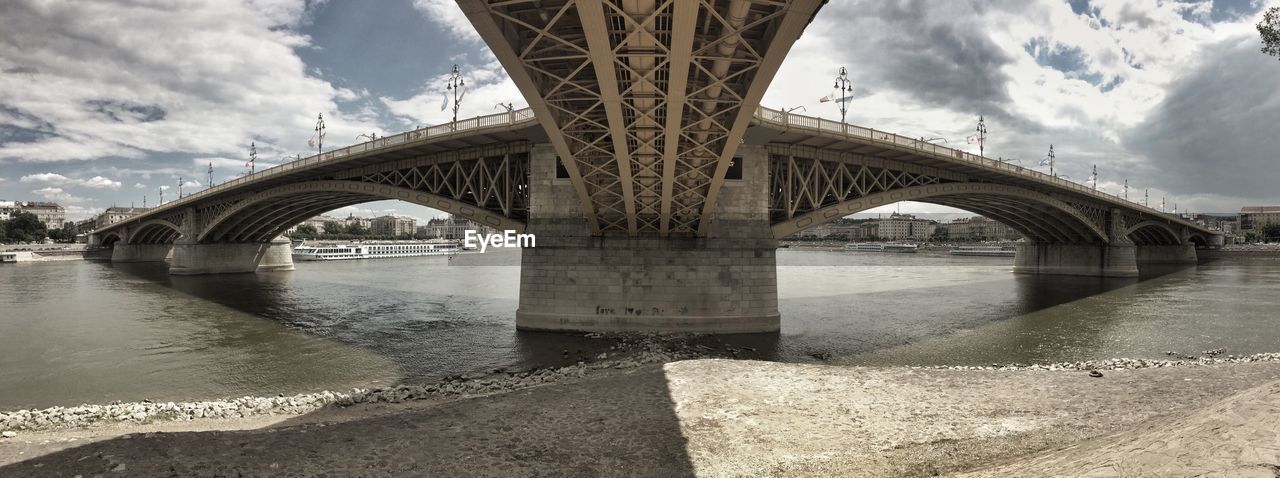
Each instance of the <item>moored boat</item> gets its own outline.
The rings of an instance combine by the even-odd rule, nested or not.
[[[892,243],[851,243],[845,245],[845,251],[875,252],[908,253],[916,253],[918,246],[914,244]]]
[[[964,256],[1008,257],[1012,257],[1016,255],[1016,250],[1011,246],[955,246],[949,253],[953,255]]]
[[[454,243],[433,243],[414,242],[410,243],[370,243],[309,245],[305,244],[294,247],[292,254],[294,261],[317,261],[359,259],[448,255],[462,252],[463,248]]]

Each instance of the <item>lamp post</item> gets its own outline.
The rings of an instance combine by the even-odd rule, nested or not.
[[[1051,144],[1048,152],[1047,159],[1050,169],[1050,175],[1053,177],[1057,177],[1054,171],[1054,165],[1056,160],[1056,156],[1054,150],[1054,146]]]
[[[182,194],[183,178],[180,176],[178,180],[177,187],[177,193],[180,200],[182,198]]]
[[[1124,181],[1123,192],[1123,196],[1126,201],[1128,200],[1128,194],[1127,196],[1128,190],[1128,182],[1126,178]]]
[[[1098,181],[1097,172],[1097,168],[1095,163],[1092,168],[1092,173],[1090,177],[1093,183],[1093,188],[1096,192],[1097,188]]]
[[[257,154],[256,151],[256,143],[251,141],[251,151],[250,151],[248,164],[250,168],[250,174],[251,176],[254,172]]]
[[[987,133],[987,129],[985,125],[984,117],[981,114],[975,131],[978,133],[978,141],[980,148],[980,157],[985,157],[985,138]]]
[[[446,89],[452,92],[453,98],[453,117],[452,121],[453,123],[452,128],[456,130],[456,126],[458,111],[462,100],[465,95],[464,87],[465,83],[458,65],[454,64],[452,69],[451,74],[447,81]]]
[[[212,164],[213,163],[209,162],[207,172],[207,189],[213,187],[213,178],[212,180],[213,170]]]
[[[833,87],[838,91],[836,100],[841,114],[841,124],[845,123],[847,110],[847,97],[851,96],[852,88],[851,83],[848,79],[847,75],[847,71],[845,67],[840,67]]]
[[[325,133],[325,126],[322,113],[319,113],[317,123],[314,129],[316,133],[318,150],[318,154],[323,152],[323,141]]]
[[[369,141],[373,141],[377,139],[376,133],[371,133],[367,134],[361,134],[357,135],[356,139],[365,138],[369,140]]]

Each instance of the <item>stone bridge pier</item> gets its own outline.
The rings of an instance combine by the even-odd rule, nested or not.
[[[173,275],[191,275],[252,272],[261,271],[285,271],[294,269],[289,239],[277,237],[268,243],[200,243],[181,239],[173,245],[173,253],[168,272]]]
[[[1132,242],[1125,233],[1124,224],[1119,209],[1112,209],[1105,219],[1107,227],[1103,228],[1107,235],[1107,240],[1084,243],[1023,242],[1019,244],[1015,258],[1013,271],[1017,273],[1109,277],[1137,277],[1139,272],[1137,259],[1139,247]]]
[[[168,262],[170,275],[186,275],[293,270],[292,254],[289,239],[278,236],[267,242],[201,242],[197,241],[201,225],[194,210],[188,210],[170,216],[162,220],[152,220],[140,224],[120,227],[110,232],[106,236],[96,235],[90,237],[89,245],[110,250],[111,263]]]
[[[768,157],[762,147],[744,145],[739,148],[743,162],[743,179],[725,181],[711,226],[706,237],[658,237],[592,236],[570,181],[556,178],[556,152],[549,145],[535,147],[531,156],[530,217],[526,232],[536,234],[536,247],[523,249],[517,327],[524,330],[574,330],[742,333],[777,332],[780,326],[777,298],[775,254],[777,243],[772,234],[768,216]]]

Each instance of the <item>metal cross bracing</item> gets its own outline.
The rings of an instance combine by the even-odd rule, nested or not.
[[[625,233],[631,235],[691,235],[703,233],[733,154],[768,84],[789,49],[823,1],[819,0],[544,0],[513,1],[459,0],[460,6],[524,94],[569,173],[595,234]]]
[[[381,199],[400,199],[469,218],[496,228],[522,230],[527,219],[529,198],[529,144],[519,143],[495,147],[472,148],[353,168],[295,182],[268,186],[221,197],[213,197],[187,208],[121,226],[128,229],[127,243],[170,243],[185,235],[199,243],[267,242],[306,219],[340,207]]]
[[[1078,201],[1070,203],[1053,195],[1029,190],[1016,186],[975,181],[965,174],[888,159],[847,152],[836,152],[799,146],[769,145],[770,177],[770,221],[777,238],[785,237],[799,230],[867,209],[904,200],[919,200],[968,210],[1007,224],[1033,240],[1060,243],[1108,241],[1103,226],[1100,207]]]
[[[769,197],[771,222],[778,222],[857,198],[908,187],[943,182],[942,174],[932,175],[920,171],[909,173],[910,166],[881,161],[866,157],[848,156],[846,161],[834,160],[822,160],[810,157],[771,153],[769,157],[770,165],[770,192]]]

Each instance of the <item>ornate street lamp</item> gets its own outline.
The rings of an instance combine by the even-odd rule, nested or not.
[[[325,133],[325,126],[322,113],[319,113],[317,123],[314,130],[316,134],[318,150],[318,154],[323,152],[323,141]]]
[[[451,74],[447,81],[446,89],[452,92],[453,96],[453,128],[456,129],[456,125],[458,112],[462,100],[465,95],[465,81],[457,64],[453,65]]]
[[[975,131],[978,133],[978,141],[980,148],[980,157],[985,157],[985,140],[987,132],[987,129],[985,125],[984,118],[981,114]]]
[[[835,80],[834,88],[838,91],[836,100],[841,113],[841,123],[845,123],[847,110],[848,97],[851,96],[853,89],[850,82],[847,77],[847,71],[845,67],[840,67],[838,75]]]
[[[256,161],[257,154],[256,151],[256,142],[251,142],[251,150],[249,156],[248,166],[250,167],[250,174],[251,176],[254,172]]]

